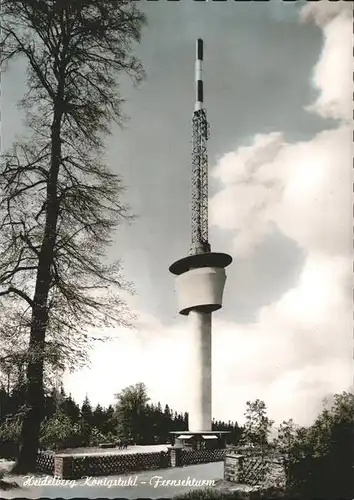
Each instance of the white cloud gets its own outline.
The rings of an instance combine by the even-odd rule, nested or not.
[[[320,58],[314,70],[312,82],[319,94],[314,104],[306,109],[324,117],[338,119],[338,127],[319,133],[311,140],[293,144],[287,143],[282,133],[255,135],[251,144],[223,156],[215,167],[214,174],[224,186],[211,201],[212,223],[231,231],[236,255],[249,256],[274,225],[306,252],[306,259],[296,287],[288,291],[275,303],[262,309],[258,321],[248,333],[250,340],[240,339],[239,348],[249,359],[248,369],[241,362],[232,372],[242,385],[255,382],[276,418],[281,418],[282,413],[304,422],[313,417],[318,409],[318,402],[326,393],[343,390],[351,384],[353,372],[352,347],[351,247],[352,231],[351,203],[352,199],[352,183],[351,168],[353,153],[352,132],[349,125],[352,115],[352,23],[347,6],[323,2],[307,5],[302,12],[302,20],[314,20],[323,29],[324,45]]]
[[[221,182],[222,188],[211,200],[212,223],[228,230],[234,241],[235,256],[249,256],[275,225],[305,252],[306,258],[296,286],[288,291],[276,302],[260,309],[257,323],[246,325],[222,322],[215,314],[213,342],[214,417],[241,420],[248,399],[263,398],[268,405],[270,416],[277,421],[292,417],[300,424],[308,423],[317,413],[322,398],[327,394],[346,389],[352,381],[351,225],[351,186],[352,138],[349,124],[352,114],[352,26],[346,2],[322,2],[308,4],[302,11],[302,20],[313,20],[322,28],[324,39],[323,49],[313,74],[312,82],[318,93],[316,101],[306,110],[338,120],[338,127],[318,133],[312,140],[289,144],[281,132],[264,135],[256,134],[250,144],[225,154],[215,167],[214,174]],[[143,381],[148,385],[151,397],[180,410],[186,410],[188,379],[192,374],[187,366],[188,332],[183,317],[174,328],[166,328],[158,319],[145,316],[140,319],[139,335],[122,329],[116,332],[120,339],[95,350],[92,360],[92,369],[77,373],[67,379],[67,388],[82,399],[87,391],[93,401],[108,404],[112,399],[112,394],[128,384]],[[225,292],[230,293],[230,282]]]
[[[309,3],[302,11],[302,21],[308,21],[313,20],[323,29],[324,43],[321,56],[314,70],[313,79],[314,86],[321,92],[318,99],[309,109],[325,117],[332,117],[338,119],[351,120],[353,115],[352,99],[353,85],[352,77],[348,78],[348,70],[352,73],[354,68],[352,51],[353,43],[352,15],[353,8],[351,2],[330,2],[324,1],[321,5]]]
[[[350,166],[353,150],[352,133],[348,125],[342,125],[336,129],[322,132],[310,141],[294,144],[285,143],[282,134],[256,135],[251,146],[224,156],[216,167],[214,173],[224,185],[223,189],[217,193],[211,201],[211,221],[222,228],[235,230],[235,246],[238,253],[244,255],[263,239],[275,223],[285,235],[296,241],[298,245],[308,251],[316,250],[331,255],[347,253],[350,247],[351,231],[351,216],[349,208],[351,200],[351,170]]]

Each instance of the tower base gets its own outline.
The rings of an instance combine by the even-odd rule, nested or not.
[[[180,448],[188,449],[192,450],[215,449],[222,449],[226,448],[226,440],[227,434],[230,434],[230,431],[202,431],[198,432],[184,431],[172,431],[168,433],[171,434],[172,442],[172,446]]]

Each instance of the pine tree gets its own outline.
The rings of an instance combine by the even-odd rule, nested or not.
[[[92,414],[92,425],[96,427],[98,430],[102,432],[103,430],[104,421],[105,417],[104,411],[101,405],[97,404]]]
[[[65,397],[65,398],[61,403],[59,407],[60,411],[62,412],[69,417],[72,423],[77,423],[80,421],[80,417],[81,413],[80,408],[70,395]],[[84,408],[84,414],[86,410]]]
[[[81,417],[83,421],[90,425],[91,425],[92,421],[92,408],[91,404],[87,395],[86,395],[81,407]]]

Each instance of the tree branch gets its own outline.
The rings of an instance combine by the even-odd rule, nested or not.
[[[34,307],[34,303],[26,293],[12,286],[10,286],[7,290],[4,291],[0,291],[0,296],[3,296],[8,295],[12,293],[14,293],[25,300],[31,307],[32,308]]]

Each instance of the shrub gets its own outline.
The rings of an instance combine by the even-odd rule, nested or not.
[[[92,446],[98,446],[100,443],[105,442],[112,442],[115,440],[113,439],[110,441],[106,438],[108,437],[106,436],[95,427],[94,426],[91,430],[91,433],[89,439],[89,445]]]
[[[344,498],[353,499],[354,482],[354,395],[345,392],[334,396],[334,403],[330,409],[324,409],[311,427],[307,429],[303,428],[297,430],[288,451],[287,463],[288,467],[287,485],[290,492],[306,499],[318,498],[327,499]]]
[[[76,423],[72,423],[71,419],[66,415],[60,412],[55,413],[53,417],[47,419],[42,423],[40,437],[40,445],[42,449],[53,449],[53,450],[77,447],[81,445],[83,440],[82,435],[82,431],[80,425]]]

